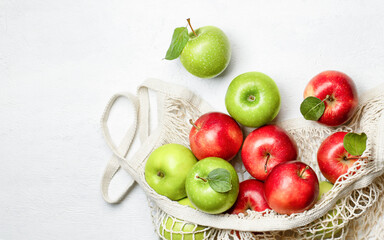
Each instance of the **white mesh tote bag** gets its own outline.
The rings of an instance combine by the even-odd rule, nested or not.
[[[156,193],[145,181],[144,171],[146,160],[154,149],[168,143],[178,143],[189,147],[189,132],[191,128],[188,119],[197,119],[200,115],[213,110],[210,105],[194,93],[183,87],[153,79],[148,79],[139,87],[136,96],[129,93],[120,93],[113,96],[107,105],[102,118],[102,128],[105,139],[113,154],[105,170],[102,180],[102,193],[105,200],[110,203],[118,203],[124,198],[133,182],[129,183],[123,194],[116,199],[111,199],[108,193],[109,185],[116,172],[121,168],[128,172],[146,193],[152,210],[153,221],[157,232],[163,239],[312,239],[332,238],[337,239],[360,239],[372,237],[384,239],[384,221],[378,222],[382,219],[384,204],[383,194],[384,190],[383,164],[384,148],[384,85],[380,86],[360,97],[358,109],[348,124],[337,128],[331,128],[301,118],[276,123],[290,133],[297,143],[299,151],[298,159],[310,165],[315,171],[320,180],[325,180],[317,166],[316,155],[317,150],[323,140],[332,133],[339,131],[365,132],[368,137],[367,148],[363,155],[368,158],[358,160],[349,172],[339,178],[332,189],[311,209],[304,212],[290,215],[280,215],[271,210],[261,213],[249,210],[247,214],[234,215],[228,214],[210,215],[180,204]],[[135,120],[118,147],[113,143],[107,125],[110,111],[116,100],[121,97],[128,98],[135,107]],[[239,157],[231,161],[238,173],[240,181],[250,178]],[[130,159],[125,158],[136,134],[140,137],[141,145],[139,149]],[[155,130],[149,131],[149,110],[157,110],[158,125]],[[149,100],[149,91],[153,91],[157,97],[157,109],[150,109]],[[243,129],[247,134],[252,129]]]

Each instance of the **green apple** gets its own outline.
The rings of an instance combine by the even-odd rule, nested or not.
[[[198,209],[204,212],[212,214],[219,214],[229,209],[235,202],[237,198],[239,190],[239,180],[236,171],[230,163],[223,159],[215,157],[209,157],[199,161],[192,169],[189,173],[186,180],[186,189],[187,195],[192,204]]]
[[[333,186],[333,184],[327,181],[322,181],[320,182],[319,183],[319,194],[317,200],[318,201],[322,198],[324,194],[331,190]]]
[[[316,231],[315,235],[318,235],[314,238],[317,239],[331,239],[332,237],[332,233],[334,230],[334,226],[332,222],[328,222],[325,227],[320,230]],[[330,210],[326,215],[321,218],[323,220],[327,219],[327,218],[331,219],[334,218],[334,217],[337,212],[336,210]],[[338,228],[334,234],[333,237],[339,237],[342,229]],[[338,221],[338,224],[340,224],[343,222],[340,218]]]
[[[179,200],[186,197],[185,184],[186,178],[188,173],[192,168],[196,164],[197,160],[191,151],[187,148],[179,144],[167,144],[158,148],[152,152],[147,161],[145,167],[145,179],[149,186],[155,190],[158,194],[163,195],[173,200]]]
[[[166,217],[163,221],[162,225],[160,225],[159,232],[161,236],[168,240],[200,240],[204,239],[204,231],[206,227],[189,223],[185,223],[179,219],[170,217]],[[195,209],[195,207],[191,203],[187,197],[183,199],[178,201],[180,205],[186,205],[191,207]],[[194,239],[193,237],[194,234]]]
[[[180,57],[181,62],[188,72],[196,76],[202,78],[212,78],[220,74],[225,70],[229,63],[231,55],[231,49],[229,41],[224,32],[218,28],[213,26],[207,26],[197,29],[196,31],[189,34],[189,39],[182,51]]]
[[[280,95],[278,87],[272,79],[263,73],[257,72],[248,72],[238,76],[232,80],[227,90],[225,98],[225,104],[228,112],[236,121],[245,126],[254,128],[262,126],[268,123],[274,119],[280,110]]]
[[[331,230],[333,231],[334,226],[332,222],[328,222],[324,228],[325,229],[318,230],[315,235],[319,235],[316,239],[326,239],[332,238],[332,232],[328,232]],[[318,201],[322,198],[324,194],[331,190],[333,186],[334,185],[327,181],[323,181],[319,182],[319,190]],[[328,213],[321,218],[323,220],[330,219],[334,218],[335,214],[337,214],[337,210],[329,210]],[[335,232],[334,237],[336,237],[340,235],[341,229],[339,229]],[[342,219],[338,219],[338,224],[342,223]]]
[[[196,209],[194,205],[192,204],[188,198],[185,198],[178,201],[179,204],[188,206],[194,209]]]

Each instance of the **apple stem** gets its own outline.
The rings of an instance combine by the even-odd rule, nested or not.
[[[327,100],[330,102],[331,102],[335,99],[330,95],[326,95],[325,99],[321,102],[323,102]]]
[[[300,172],[299,177],[302,178],[302,176],[307,169],[309,169],[309,166],[307,166]]]
[[[160,171],[158,171],[157,176],[162,177],[160,178],[164,177],[164,173]]]
[[[189,119],[190,124],[198,130],[200,130],[200,128],[196,125],[195,124],[192,119]]]
[[[267,156],[264,168],[265,173],[267,173],[267,167],[268,161],[270,157],[270,153],[267,153]]]
[[[345,158],[345,160],[349,160],[358,159],[368,159],[367,155],[366,157],[349,157]]]
[[[190,18],[188,18],[187,21],[192,31],[197,38],[197,35],[193,28],[192,27],[190,22]]]
[[[205,182],[209,181],[208,180],[199,176],[196,176],[196,178],[203,180]]]
[[[248,101],[253,102],[255,100],[255,96],[251,95],[249,96],[248,97]]]

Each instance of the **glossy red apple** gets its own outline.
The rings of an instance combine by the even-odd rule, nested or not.
[[[339,177],[347,172],[350,167],[359,159],[359,156],[354,156],[348,153],[344,147],[343,141],[345,136],[348,132],[336,132],[325,139],[320,146],[317,153],[317,159],[319,167],[322,173],[327,180],[334,184]]]
[[[265,196],[268,204],[276,213],[285,214],[299,213],[311,208],[315,203],[319,193],[319,181],[313,169],[304,163],[299,161],[295,161],[291,162],[285,162],[278,165],[274,168],[268,176],[264,184]]]
[[[264,191],[264,184],[260,181],[253,179],[249,179],[240,183],[239,188],[239,194],[236,202],[229,213],[234,214],[244,213],[245,214],[248,209],[255,211],[261,212],[267,209],[270,209],[266,201]]]
[[[251,132],[245,139],[241,152],[242,161],[247,171],[256,179],[264,181],[273,168],[280,163],[297,159],[297,147],[295,141],[281,128],[275,125],[266,125]]]
[[[330,126],[337,126],[343,124],[350,119],[356,108],[358,102],[358,98],[355,85],[351,78],[342,72],[334,71],[324,71],[314,77],[307,85],[304,92],[304,98],[311,96],[317,97],[321,100],[325,100],[325,111],[318,121],[323,124]]]
[[[240,149],[243,141],[243,134],[239,126],[235,120],[226,114],[218,112],[213,112],[202,115],[194,124],[191,120],[192,126],[189,137],[191,149],[196,158],[200,160],[209,157],[218,157],[228,161],[234,158]]]

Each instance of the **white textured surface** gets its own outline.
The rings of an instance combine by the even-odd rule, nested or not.
[[[155,239],[145,195],[137,185],[122,204],[110,206],[101,199],[99,184],[102,172],[110,153],[102,138],[99,126],[99,118],[107,101],[112,94],[119,91],[133,91],[146,77],[154,77],[181,84],[197,92],[219,110],[224,111],[224,95],[229,82],[240,73],[256,70],[270,75],[278,84],[283,100],[279,119],[299,117],[299,107],[304,87],[311,77],[323,70],[334,69],[343,71],[354,79],[360,93],[384,82],[384,2],[378,0],[374,1],[250,1],[153,1],[93,1],[66,0],[59,1],[37,0],[22,1],[0,0],[0,162],[0,239]],[[218,78],[207,80],[197,79],[185,71],[178,60],[170,62],[162,59],[170,41],[173,28],[186,25],[186,17],[191,17],[194,27],[213,25],[220,27],[228,35],[233,47],[232,61],[227,71]],[[113,119],[115,137],[121,137],[120,127],[128,122],[129,111],[116,114]],[[116,187],[123,186],[125,177],[122,173]]]

